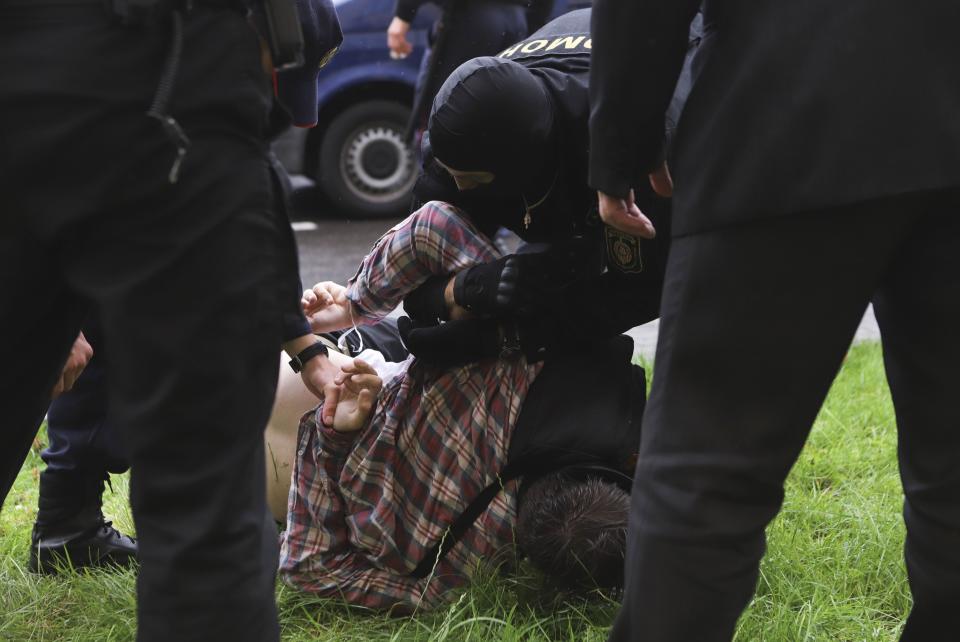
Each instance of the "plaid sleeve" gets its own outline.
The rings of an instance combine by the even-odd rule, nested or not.
[[[347,295],[365,317],[379,319],[390,313],[406,295],[434,275],[453,274],[470,266],[498,259],[499,253],[489,240],[480,233],[464,215],[451,205],[432,200],[381,237],[363,261],[357,273],[348,284]]]
[[[399,613],[407,613],[420,609],[429,609],[441,603],[445,594],[465,582],[463,575],[440,565],[432,577],[418,579],[379,568],[351,546],[343,499],[339,493],[336,481],[342,470],[348,452],[340,433],[334,433],[333,444],[318,419],[319,412],[313,411],[304,416],[299,429],[298,450],[288,504],[287,528],[281,537],[280,574],[287,583],[297,588],[325,597],[340,597],[348,604]]]

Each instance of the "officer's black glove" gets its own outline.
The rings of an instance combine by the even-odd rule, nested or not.
[[[501,336],[498,322],[494,319],[471,319],[452,321],[437,325],[418,324],[407,317],[399,317],[398,328],[402,341],[409,351],[423,362],[440,367],[452,367],[498,357],[501,352]]]
[[[548,291],[555,288],[557,283],[566,281],[573,277],[571,264],[563,259],[567,252],[545,252],[512,254],[489,263],[474,266],[458,274],[454,283],[454,299],[457,304],[477,314],[526,316],[533,312],[541,298]]]
[[[403,300],[404,311],[415,321],[427,323],[434,323],[438,320],[446,320],[450,318],[445,299],[445,289],[451,277],[445,275],[432,277],[407,295]]]

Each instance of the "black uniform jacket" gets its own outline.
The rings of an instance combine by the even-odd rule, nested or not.
[[[557,340],[572,341],[591,332],[601,336],[617,333],[656,318],[659,314],[659,302],[668,248],[670,213],[669,203],[655,196],[645,180],[637,186],[639,197],[663,236],[655,241],[644,241],[619,235],[602,224],[596,212],[597,194],[588,184],[589,132],[589,81],[592,47],[589,30],[591,9],[581,9],[558,17],[523,41],[504,50],[499,56],[522,64],[541,79],[553,98],[560,136],[558,152],[560,157],[559,174],[546,201],[532,212],[529,229],[519,233],[526,239],[534,241],[555,241],[574,236],[585,237],[596,246],[601,274],[578,284],[590,310],[577,310],[578,322],[569,321],[557,324],[552,330],[563,336]],[[554,320],[570,314],[570,300],[556,300],[557,309],[550,313]],[[592,305],[601,300],[606,305]],[[568,325],[569,333],[561,332]]]
[[[645,178],[637,187],[642,209],[650,214],[658,230],[658,238],[650,242],[622,235],[603,225],[598,216],[596,192],[587,184],[588,164],[589,77],[591,61],[590,8],[561,15],[524,40],[497,55],[524,65],[542,80],[552,97],[559,138],[554,161],[559,170],[544,201],[531,210],[528,226],[521,223],[525,207],[521,198],[499,199],[477,198],[476,189],[458,193],[449,176],[428,160],[415,192],[421,201],[442,200],[458,205],[478,219],[495,218],[529,242],[557,244],[575,238],[582,238],[591,255],[580,264],[592,267],[582,272],[584,277],[548,299],[537,315],[545,321],[539,331],[550,344],[581,340],[586,335],[609,336],[657,318],[667,255],[670,224],[670,203],[653,195]],[[505,150],[505,153],[524,155],[525,149]],[[478,215],[484,209],[496,213],[490,216]]]
[[[803,0],[707,0],[704,6],[704,36],[694,64],[694,84],[676,133],[672,172],[675,183],[674,232],[679,235],[762,218],[922,190],[960,185],[960,40],[955,33],[960,20],[960,4],[955,0]],[[688,27],[700,0],[597,0],[594,4],[590,184],[610,194],[622,195],[656,164],[664,113],[683,63]]]

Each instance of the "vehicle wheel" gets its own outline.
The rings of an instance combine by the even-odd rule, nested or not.
[[[403,136],[410,110],[400,103],[389,101],[370,101],[353,106],[340,113],[331,123],[321,143],[316,180],[330,200],[348,214],[361,217],[386,217],[406,214],[410,201],[410,195],[417,176],[414,154],[404,141]]]

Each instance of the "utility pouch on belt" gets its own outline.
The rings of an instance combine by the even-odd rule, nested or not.
[[[508,480],[522,477],[524,485],[537,478],[560,470],[574,478],[598,477],[630,491],[640,440],[641,420],[646,400],[646,382],[644,369],[632,363],[633,343],[629,337],[620,335],[587,351],[549,356],[526,397],[513,434],[506,464],[495,481],[481,491],[452,523],[440,541],[430,549],[411,574],[415,578],[426,578],[435,566],[453,547],[486,509]]]

